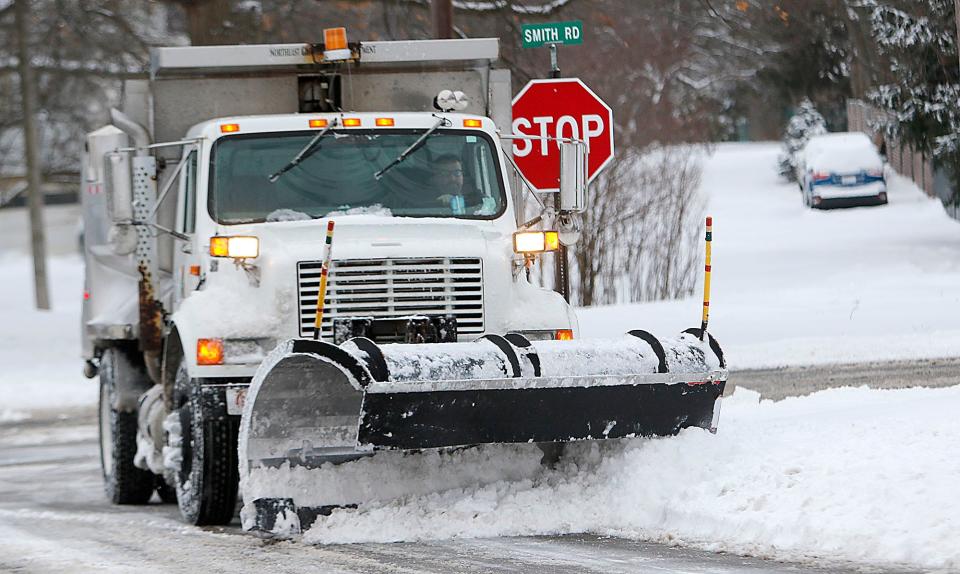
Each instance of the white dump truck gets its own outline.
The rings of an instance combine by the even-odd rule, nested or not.
[[[327,43],[163,48],[153,50],[149,77],[125,82],[122,109],[113,112],[111,124],[87,135],[83,176],[86,271],[82,326],[87,376],[99,376],[101,453],[107,496],[117,504],[143,504],[156,492],[165,501],[177,500],[187,523],[224,525],[236,516],[239,477],[263,469],[345,463],[385,450],[417,450],[494,443],[536,442],[545,446],[579,440],[672,434],[690,425],[713,429],[727,371],[718,345],[696,329],[662,342],[643,330],[612,340],[580,341],[575,313],[560,294],[530,284],[526,271],[545,252],[577,239],[577,216],[586,201],[586,146],[579,140],[554,140],[561,149],[560,200],[526,222],[523,204],[531,196],[511,163],[511,74],[498,66],[497,39],[406,41],[331,45]],[[286,496],[263,495],[262,483],[254,498],[244,500],[244,526],[251,530],[296,532],[330,509],[327,505],[305,506]],[[324,272],[325,240],[335,222],[331,261]]]

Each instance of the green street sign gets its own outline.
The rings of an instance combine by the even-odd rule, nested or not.
[[[550,44],[560,44],[569,45],[582,44],[583,39],[582,25],[580,21],[522,25],[522,48],[532,48]]]

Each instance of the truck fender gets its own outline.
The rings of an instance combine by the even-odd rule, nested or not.
[[[114,402],[111,406],[118,412],[133,413],[137,412],[140,396],[150,388],[152,384],[145,370],[142,358],[136,350],[124,345],[116,345],[110,351],[113,359],[111,367],[113,371],[110,375],[115,386],[115,395]]]
[[[172,389],[172,382],[176,375],[175,371],[180,361],[185,365],[188,375],[192,378],[198,378],[195,347],[197,338],[200,334],[202,326],[182,316],[177,316],[168,336],[165,348],[169,347],[170,359],[170,373],[164,373],[164,383],[167,384],[168,378]]]

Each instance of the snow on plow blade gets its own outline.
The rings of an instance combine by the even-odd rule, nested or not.
[[[661,342],[645,331],[633,331],[621,338],[584,341],[529,341],[518,335],[489,335],[470,343],[377,345],[366,339],[353,339],[339,346],[306,339],[293,339],[279,345],[262,364],[250,386],[244,408],[240,434],[240,462],[245,505],[244,528],[263,531],[299,531],[329,509],[314,509],[305,515],[280,487],[274,492],[248,477],[259,468],[319,467],[327,462],[338,463],[357,459],[378,450],[411,450],[495,443],[541,443],[648,436],[669,436],[689,426],[715,430],[717,408],[727,376],[721,350],[711,336],[709,344],[700,341],[694,329],[674,339]],[[333,506],[363,501],[333,500]]]

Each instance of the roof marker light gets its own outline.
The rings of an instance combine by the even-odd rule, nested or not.
[[[395,123],[393,118],[376,118],[375,125],[379,127],[394,127]]]
[[[361,126],[361,118],[345,118],[342,123],[346,127],[357,127]]]
[[[328,125],[328,121],[325,119],[309,119],[309,128],[323,128]]]
[[[240,128],[239,124],[235,123],[229,123],[227,124],[221,124],[220,129],[221,133],[232,133],[239,132]]]
[[[463,126],[469,128],[478,128],[482,127],[482,121],[478,119],[463,119]]]

